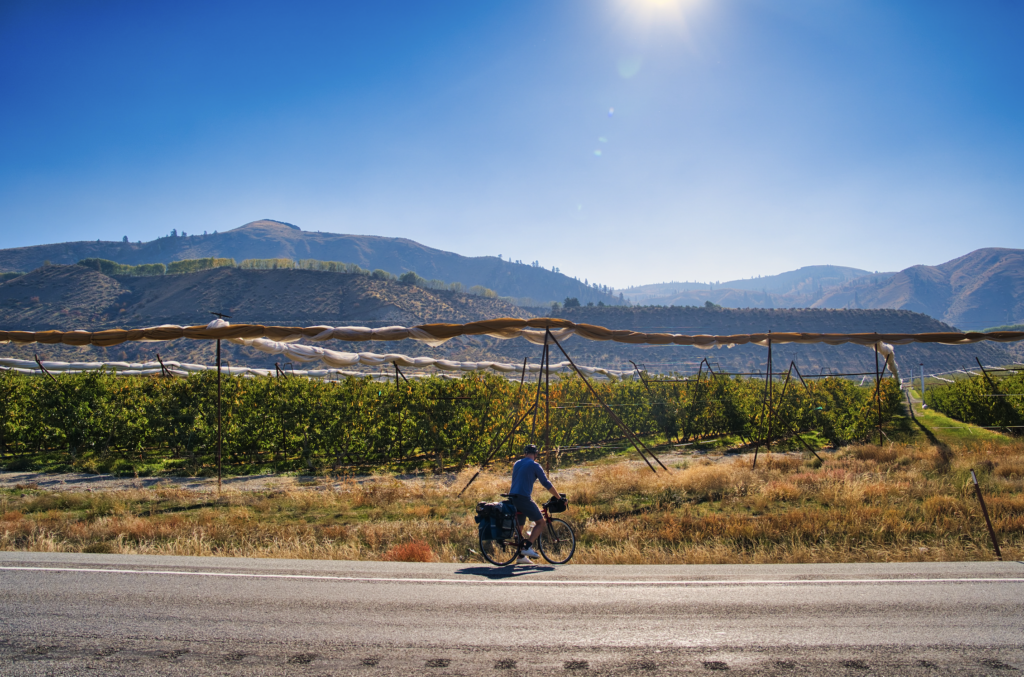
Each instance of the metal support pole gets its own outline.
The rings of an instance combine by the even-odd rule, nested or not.
[[[538,372],[538,380],[537,389],[535,397],[535,402],[533,406],[534,415],[532,420],[531,433],[530,439],[532,443],[536,441],[536,434],[537,412],[539,408],[539,400],[543,378],[543,369],[547,357],[548,349],[546,342],[542,350],[542,355],[540,369]]]
[[[772,422],[774,405],[773,376],[774,367],[772,357],[772,347],[771,330],[769,330],[768,345],[768,419],[767,423],[768,427],[767,448],[770,453],[771,446]]]
[[[633,365],[635,370],[637,374],[644,386],[649,396],[653,398],[653,394],[646,379],[638,366],[631,360],[628,361]]]
[[[877,419],[879,442],[879,446],[881,446],[883,442],[882,433],[882,418],[880,396],[880,388],[881,376],[879,370],[879,365],[878,342],[876,341],[874,345],[875,357],[876,385],[875,394],[877,415]]]
[[[976,494],[982,509],[983,514],[996,555],[999,560],[1002,560],[1001,552],[996,535],[989,516],[974,469],[971,469],[971,475]]]
[[[567,359],[574,370],[580,377],[590,392],[613,420],[626,434],[643,459],[654,473],[657,472],[648,459],[644,451],[646,448],[638,438],[603,400],[596,391],[582,372],[575,364],[571,358],[557,340],[551,335],[551,339]],[[669,471],[653,453],[648,450],[647,451],[664,470]],[[550,334],[549,329],[545,336]]]
[[[403,440],[403,409],[401,400],[400,385],[399,377],[400,379],[399,369],[397,363],[393,363],[395,368],[396,396],[396,400],[398,407],[398,456],[400,463],[404,458]]]
[[[164,364],[159,353],[156,354],[157,359],[161,366],[161,376],[168,377],[172,376],[172,375]]]
[[[682,440],[683,445],[689,441],[691,424],[696,415],[696,407],[698,402],[697,398],[701,395],[700,384],[704,366],[706,362],[706,357],[699,364],[698,372],[694,384],[694,394],[690,401],[687,413],[687,419]],[[708,367],[710,373],[710,364]]]
[[[770,419],[770,395],[772,364],[772,350],[771,333],[769,330],[768,345],[768,353],[767,372],[764,395],[762,405],[762,419],[759,426],[759,431],[764,431],[766,423],[763,416],[767,415]],[[764,440],[764,436],[762,433],[754,449],[754,456],[752,464],[752,469],[756,469],[759,449]]]
[[[42,364],[40,359],[37,354],[34,354],[34,358],[42,373],[49,377],[53,382],[57,384],[59,389],[64,392],[63,386],[55,378]]]
[[[221,371],[221,339],[217,339],[217,352],[216,356],[217,366],[217,461],[218,483],[218,492],[221,492],[222,480],[222,394]]]
[[[550,350],[547,345],[547,338],[551,336],[549,329],[546,329],[545,348],[546,348],[545,373],[545,429],[544,450],[545,468],[546,472],[550,472],[551,455],[550,448]]]
[[[770,408],[769,413],[769,431],[767,441],[769,448],[774,435],[774,418],[783,404],[785,395],[790,381],[792,370],[792,365],[787,372],[782,391],[781,392],[779,401],[776,406]]]

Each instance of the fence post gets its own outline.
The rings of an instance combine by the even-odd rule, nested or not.
[[[990,537],[993,546],[997,557],[1001,562],[1002,558],[1000,547],[986,507],[974,469],[971,469],[971,476],[975,491],[980,504]]]

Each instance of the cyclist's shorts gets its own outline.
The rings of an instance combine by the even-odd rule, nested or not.
[[[519,512],[524,513],[532,522],[538,522],[542,519],[542,514],[538,505],[528,497],[516,496],[509,496],[509,500],[513,503]]]

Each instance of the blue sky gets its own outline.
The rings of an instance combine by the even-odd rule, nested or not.
[[[8,0],[0,5],[0,247],[84,239],[151,239],[171,231],[227,230],[258,218],[276,218],[312,230],[400,236],[466,255],[502,255],[616,286],[675,280],[721,280],[771,274],[805,265],[830,263],[883,271],[942,262],[984,246],[1024,247],[1024,3],[1008,0],[968,3],[957,0],[557,0],[505,2],[187,2]]]

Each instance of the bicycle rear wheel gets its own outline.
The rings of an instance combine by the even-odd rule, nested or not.
[[[487,561],[497,566],[506,566],[515,561],[519,554],[519,548],[515,543],[516,535],[509,539],[495,540],[480,538],[479,543],[482,554]]]
[[[538,548],[543,557],[552,564],[563,564],[569,561],[575,552],[576,542],[574,531],[564,520],[555,518],[551,520],[546,530],[538,541]]]

